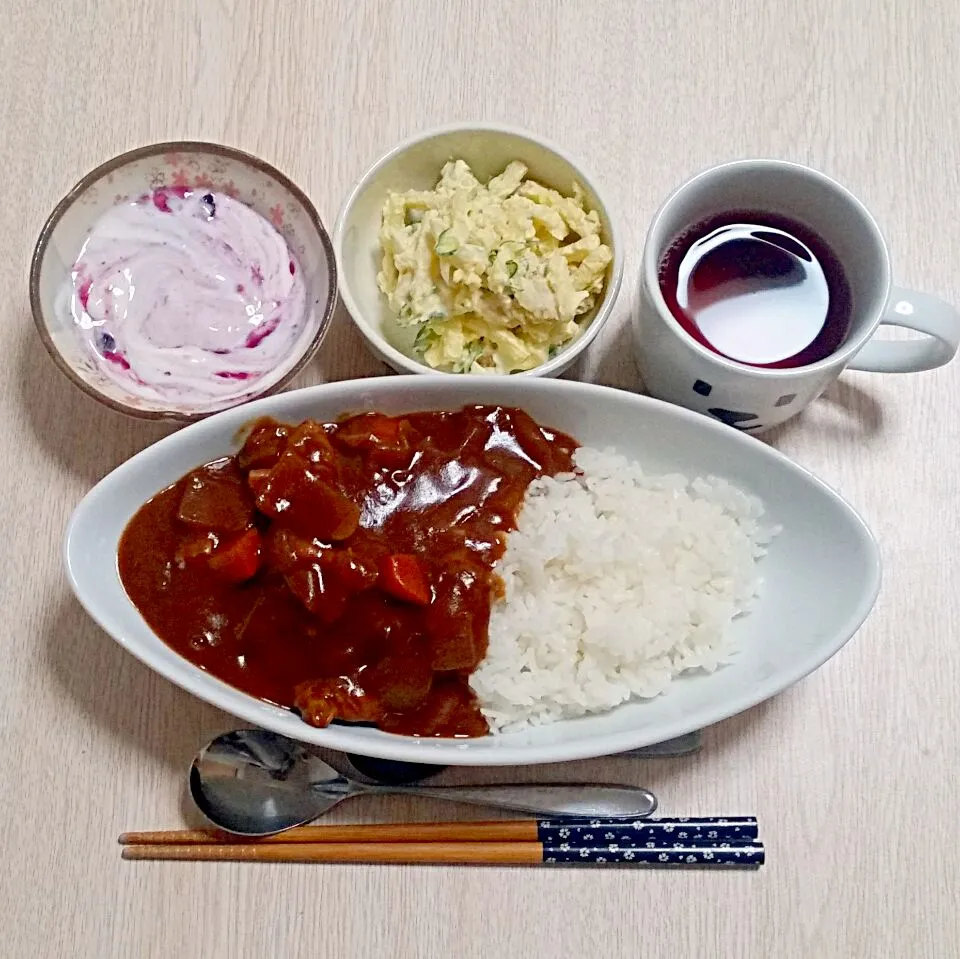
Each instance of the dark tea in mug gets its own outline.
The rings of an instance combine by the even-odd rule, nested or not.
[[[719,355],[748,365],[770,368],[790,368],[809,365],[830,356],[844,341],[851,323],[851,296],[842,266],[824,241],[806,226],[782,215],[753,211],[731,211],[700,221],[679,235],[660,258],[658,282],[671,313],[690,336]]]

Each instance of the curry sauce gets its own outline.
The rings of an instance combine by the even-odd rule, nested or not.
[[[491,603],[503,587],[494,569],[533,478],[573,470],[574,439],[538,425],[527,413],[513,408],[477,406],[454,412],[423,412],[395,418],[369,412],[333,423],[256,421],[239,453],[203,465],[151,499],[131,518],[119,546],[119,572],[128,596],[160,638],[189,661],[248,694],[299,712],[304,721],[319,727],[334,721],[371,723],[387,731],[420,736],[480,736],[489,730],[469,685],[469,676],[485,656]]]

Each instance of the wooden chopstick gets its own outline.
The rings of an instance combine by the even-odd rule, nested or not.
[[[389,843],[255,843],[208,845],[128,845],[123,848],[122,857],[129,860],[161,860],[312,863],[447,864],[498,865],[597,865],[732,867],[756,867],[764,862],[764,848],[759,843],[722,848],[715,846],[678,848],[671,846],[624,848],[615,846],[547,846],[539,842],[393,842]]]
[[[305,826],[267,837],[245,839],[214,829],[124,833],[120,838],[123,859],[207,861],[323,863],[429,863],[507,865],[556,864],[662,866],[759,866],[764,860],[764,848],[757,840],[757,821],[749,816],[635,820],[542,820]]]
[[[519,821],[377,824],[318,826],[302,826],[269,836],[246,838],[215,829],[204,829],[123,833],[118,840],[123,845],[296,844],[300,843],[443,842],[538,841],[538,832],[536,820]]]
[[[338,825],[297,827],[282,833],[258,838],[246,838],[215,829],[133,832],[124,833],[118,838],[121,845],[237,845],[258,844],[435,842],[533,842],[582,844],[600,840],[631,844],[637,841],[678,842],[689,845],[704,845],[724,843],[743,844],[756,841],[758,837],[758,822],[752,817],[650,818],[636,821],[596,820],[514,820],[467,822]]]
[[[534,842],[466,842],[462,843],[428,842],[345,843],[325,842],[321,843],[279,843],[269,844],[253,843],[206,845],[127,845],[122,852],[123,859],[138,859],[216,861],[379,863],[476,863],[532,864],[541,862],[541,845]]]

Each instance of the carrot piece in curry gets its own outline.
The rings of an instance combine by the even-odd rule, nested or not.
[[[421,563],[414,554],[393,554],[380,560],[378,584],[387,593],[402,601],[424,606],[429,605],[431,598],[431,591]]]

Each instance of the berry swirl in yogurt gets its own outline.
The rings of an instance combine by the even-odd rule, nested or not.
[[[135,395],[183,408],[214,409],[261,391],[288,360],[303,331],[306,314],[306,290],[299,266],[278,230],[250,207],[222,193],[168,187],[116,205],[92,225],[61,294],[61,304],[104,374]]]

